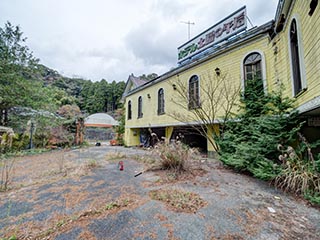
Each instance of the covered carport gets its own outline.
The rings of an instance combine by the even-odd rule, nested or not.
[[[114,138],[115,133],[113,129],[113,126],[117,126],[120,124],[113,117],[106,113],[94,113],[96,114],[89,115],[86,119],[85,117],[85,122],[84,124],[86,128],[86,132],[85,135],[87,140],[102,141],[106,141]]]

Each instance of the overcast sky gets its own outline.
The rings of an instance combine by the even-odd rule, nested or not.
[[[0,23],[2,28],[8,20],[14,25],[19,25],[27,38],[27,44],[41,63],[56,70],[63,75],[71,77],[79,76],[94,81],[105,79],[109,81],[126,81],[129,74],[133,73],[137,76],[152,73],[162,74],[169,70],[177,65],[177,48],[188,40],[188,25],[181,22],[188,21],[196,23],[191,26],[191,38],[200,33],[243,6],[247,5],[247,13],[253,24],[258,26],[274,18],[278,0],[142,0],[4,0],[0,0]]]

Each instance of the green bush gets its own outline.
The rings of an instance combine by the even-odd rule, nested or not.
[[[305,199],[309,200],[312,204],[319,205],[320,207],[320,194],[319,192],[315,193],[313,193],[309,191],[304,194]]]
[[[291,112],[293,108],[293,101],[287,98],[283,98],[281,92],[275,93],[265,94],[262,87],[257,87],[249,81],[250,84],[247,84],[245,93],[241,100],[240,114],[236,115],[234,120],[227,122],[221,135],[217,142],[219,149],[220,160],[225,164],[241,171],[249,172],[256,177],[265,180],[270,180],[275,178],[281,171],[281,164],[278,160],[279,153],[277,149],[277,144],[279,143],[288,145],[295,141],[297,133],[301,126],[298,121],[296,112]]]

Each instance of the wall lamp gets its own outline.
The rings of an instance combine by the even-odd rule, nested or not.
[[[172,84],[173,90],[176,90],[177,88],[175,84]]]
[[[217,67],[215,70],[216,75],[219,76],[220,76],[221,72],[220,68]]]
[[[152,98],[151,97],[149,93],[147,95],[148,99]]]

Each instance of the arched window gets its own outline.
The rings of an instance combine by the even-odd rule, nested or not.
[[[138,99],[138,118],[142,118],[143,117],[142,108],[142,98],[141,95]]]
[[[293,94],[296,95],[302,90],[302,86],[301,69],[299,51],[299,44],[298,39],[297,24],[295,19],[293,19],[291,23],[290,30],[290,40],[291,60],[292,73],[293,85]]]
[[[164,114],[165,110],[164,112],[165,107],[163,106],[165,106],[164,97],[164,91],[162,87],[160,90],[159,88],[158,95],[158,115],[163,114]]]
[[[194,109],[200,107],[199,89],[199,79],[197,75],[195,75],[191,77],[189,81],[189,109]]]
[[[257,93],[260,94],[264,94],[264,88],[262,76],[262,58],[260,54],[256,52],[249,54],[244,60],[243,64],[244,70],[244,96],[246,96],[246,91],[249,87]]]
[[[128,118],[127,116],[128,120],[132,119],[132,110],[131,101],[132,100],[128,101]]]

